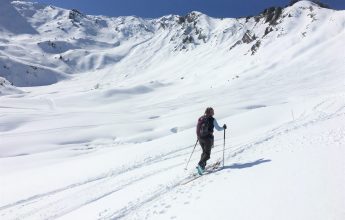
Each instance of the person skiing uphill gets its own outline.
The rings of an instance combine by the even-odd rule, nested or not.
[[[220,127],[217,122],[215,118],[213,118],[214,112],[213,108],[209,107],[205,110],[205,111],[204,115],[199,118],[198,120],[196,132],[197,133],[197,137],[201,146],[202,150],[202,152],[200,160],[197,167],[198,172],[201,176],[203,172],[204,172],[207,160],[210,159],[211,149],[214,143],[214,139],[213,132],[214,128],[219,131],[224,131],[227,127],[225,123],[223,126],[224,127]]]

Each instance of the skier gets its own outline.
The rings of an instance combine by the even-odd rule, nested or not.
[[[221,131],[225,130],[227,127],[225,123],[223,126],[224,127],[220,127],[217,122],[215,118],[213,118],[214,112],[213,108],[209,107],[205,110],[205,114],[198,119],[197,130],[196,128],[197,137],[202,148],[202,152],[200,160],[197,167],[197,170],[200,175],[202,175],[205,169],[206,163],[207,160],[210,159],[211,149],[213,146],[214,142],[213,129],[216,128],[216,130]]]

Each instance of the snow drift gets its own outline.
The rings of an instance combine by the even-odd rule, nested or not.
[[[270,8],[255,16],[243,18],[213,18],[199,12],[192,12],[184,16],[170,15],[155,19],[123,17],[88,16],[75,9],[71,10],[25,1],[1,1],[0,29],[0,143],[0,219],[260,219],[344,219],[345,149],[345,66],[344,62],[345,12],[325,8],[308,1],[300,1],[286,8]],[[222,160],[225,145],[224,168],[183,185],[193,174],[200,155],[200,147],[196,147],[187,171],[183,170],[195,144],[195,122],[208,106],[213,106],[218,123],[229,125],[223,141],[223,133],[215,132],[215,143],[209,164]]]

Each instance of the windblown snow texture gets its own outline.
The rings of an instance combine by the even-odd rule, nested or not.
[[[25,1],[0,0],[0,219],[273,219],[345,219],[345,52],[345,12],[325,8],[308,1],[300,1],[286,8],[270,8],[255,16],[243,18],[213,18],[198,12],[192,12],[184,16],[170,15],[154,19],[144,19],[136,17],[121,17],[89,16],[75,9],[71,10]],[[196,142],[195,127],[198,119],[209,105],[215,109],[215,117],[220,124],[227,124],[224,168],[183,185],[196,171],[195,167],[200,158],[201,150],[197,145],[187,171],[184,170]],[[223,158],[223,132],[215,132],[215,143],[209,164]]]

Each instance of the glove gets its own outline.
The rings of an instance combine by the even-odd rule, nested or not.
[[[227,127],[225,123],[223,126],[224,129],[227,129]]]

